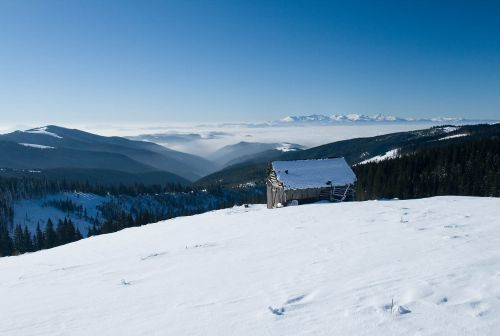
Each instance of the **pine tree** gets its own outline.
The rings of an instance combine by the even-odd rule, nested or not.
[[[12,239],[9,234],[7,227],[5,224],[0,223],[0,256],[9,256],[13,254],[13,243]]]
[[[21,254],[26,252],[25,240],[24,239],[24,234],[20,224],[15,225],[14,236],[14,248],[17,254]]]
[[[57,246],[57,236],[55,231],[54,230],[54,226],[52,220],[49,218],[47,221],[47,223],[44,234],[44,248],[48,249]]]
[[[30,232],[29,233],[28,229],[26,225],[24,228],[23,234],[24,246],[26,250],[26,252],[32,252],[34,251],[34,247],[33,240],[32,240]]]
[[[39,224],[37,224],[34,240],[34,250],[40,250],[44,248],[44,235],[41,229]]]

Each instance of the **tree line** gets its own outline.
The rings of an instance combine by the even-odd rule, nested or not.
[[[48,219],[44,230],[41,230],[39,223],[33,235],[26,226],[22,228],[20,224],[16,225],[12,236],[5,225],[0,225],[0,256],[8,256],[15,255],[47,249],[76,241],[84,238],[69,217],[63,220],[58,220],[57,225],[54,225],[52,220]]]
[[[10,177],[0,176],[0,225],[5,224],[5,225],[12,224],[14,214],[13,211],[14,202],[23,199],[30,199],[47,195],[65,192],[71,192],[76,191],[86,193],[90,193],[103,196],[106,195],[127,195],[134,196],[144,194],[158,194],[170,192],[186,192],[190,190],[188,187],[177,184],[151,185],[138,184],[130,185],[121,184],[117,185],[101,185],[93,183],[67,180],[56,180],[23,176],[21,177]]]
[[[388,198],[395,198],[406,199],[428,197],[442,195],[460,195],[500,197],[500,138],[494,138],[452,144],[440,147],[423,149],[394,159],[353,166],[353,169],[357,176],[356,191],[356,199],[361,200]]]
[[[0,178],[0,256],[14,255],[46,249],[75,241],[81,239],[82,235],[74,225],[70,217],[81,219],[92,225],[85,236],[90,236],[114,232],[125,228],[143,225],[180,216],[184,216],[202,213],[207,211],[231,207],[238,204],[263,202],[265,195],[263,188],[238,188],[226,189],[218,187],[193,190],[178,185],[162,186],[124,186],[110,187],[87,184],[79,182],[72,183],[68,182],[46,181],[41,179],[17,178]],[[100,215],[96,217],[89,216],[85,207],[68,198],[64,199],[54,199],[46,201],[43,206],[57,208],[66,214],[67,218],[63,220],[58,220],[56,225],[49,219],[43,231],[39,227],[33,232],[29,232],[28,228],[13,222],[14,216],[14,203],[19,200],[41,197],[62,192],[82,192],[100,195],[108,195],[110,200],[101,204],[97,208]]]

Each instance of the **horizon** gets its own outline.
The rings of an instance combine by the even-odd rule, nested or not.
[[[0,108],[2,119],[0,132],[18,125],[106,125],[127,124],[156,125],[255,122],[278,120],[288,115],[337,114],[393,115],[404,118],[457,117],[469,119],[497,120],[500,113],[500,48],[498,44],[500,4],[490,1],[467,3],[448,2],[428,3],[387,1],[383,4],[330,2],[213,2],[119,2],[75,1],[70,4],[57,1],[0,2],[0,19],[4,28],[0,32],[0,42],[4,50],[0,55]]]
[[[158,124],[137,122],[121,123],[69,123],[65,122],[59,123],[31,124],[0,124],[0,134],[4,134],[16,131],[24,131],[32,129],[52,126],[73,129],[77,129],[103,135],[117,135],[121,132],[132,132],[127,135],[139,135],[142,130],[146,134],[150,134],[153,132],[161,132],[162,130],[208,128],[219,128],[239,126],[240,127],[284,127],[295,126],[294,123],[289,123],[293,118],[316,117],[324,117],[329,118],[343,116],[355,116],[373,118],[379,117],[386,118],[394,118],[397,120],[373,121],[341,120],[343,121],[331,120],[325,124],[318,121],[298,121],[302,127],[317,126],[344,126],[348,127],[361,125],[374,122],[379,125],[396,125],[408,123],[427,125],[441,125],[445,123],[494,123],[500,122],[500,118],[482,119],[473,119],[460,117],[438,116],[433,116],[426,118],[403,118],[399,116],[392,115],[376,114],[369,115],[363,114],[335,114],[331,115],[317,114],[310,115],[290,115],[274,120],[243,120],[228,122],[230,121],[192,122],[167,122]],[[106,130],[101,134],[99,130]]]
[[[19,127],[15,129],[2,130],[0,126],[0,135],[19,131],[23,132],[52,126],[79,130],[102,136],[120,136],[131,140],[152,142],[173,150],[208,158],[220,149],[241,143],[268,144],[294,144],[307,148],[311,148],[322,145],[350,139],[384,135],[411,131],[424,130],[438,126],[488,124],[496,124],[500,121],[484,121],[470,120],[440,121],[423,120],[415,121],[334,121],[320,122],[299,120],[294,122],[248,123],[216,123],[194,124],[183,123],[163,125],[144,124],[112,125],[48,125],[33,127]],[[49,132],[58,133],[58,129],[54,129]]]

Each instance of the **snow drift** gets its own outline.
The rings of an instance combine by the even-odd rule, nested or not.
[[[356,202],[337,204],[317,204],[273,210],[258,206],[236,208],[176,219],[88,239],[53,249],[22,256],[0,258],[0,335],[386,335],[397,334],[448,335],[499,335],[500,328],[500,199],[451,196],[417,200]]]

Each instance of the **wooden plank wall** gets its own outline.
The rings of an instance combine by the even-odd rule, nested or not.
[[[316,201],[320,199],[320,195],[323,190],[330,194],[331,200],[334,198],[338,198],[339,194],[342,196],[348,187],[345,201],[350,201],[354,200],[354,193],[353,186],[336,186],[334,190],[330,187],[298,189],[294,190],[285,190],[282,183],[277,178],[275,171],[269,168],[268,178],[266,181],[267,191],[266,189],[267,199],[267,208],[275,208],[280,202],[284,207],[288,201],[297,200],[302,204]],[[333,192],[336,197],[333,197]]]

